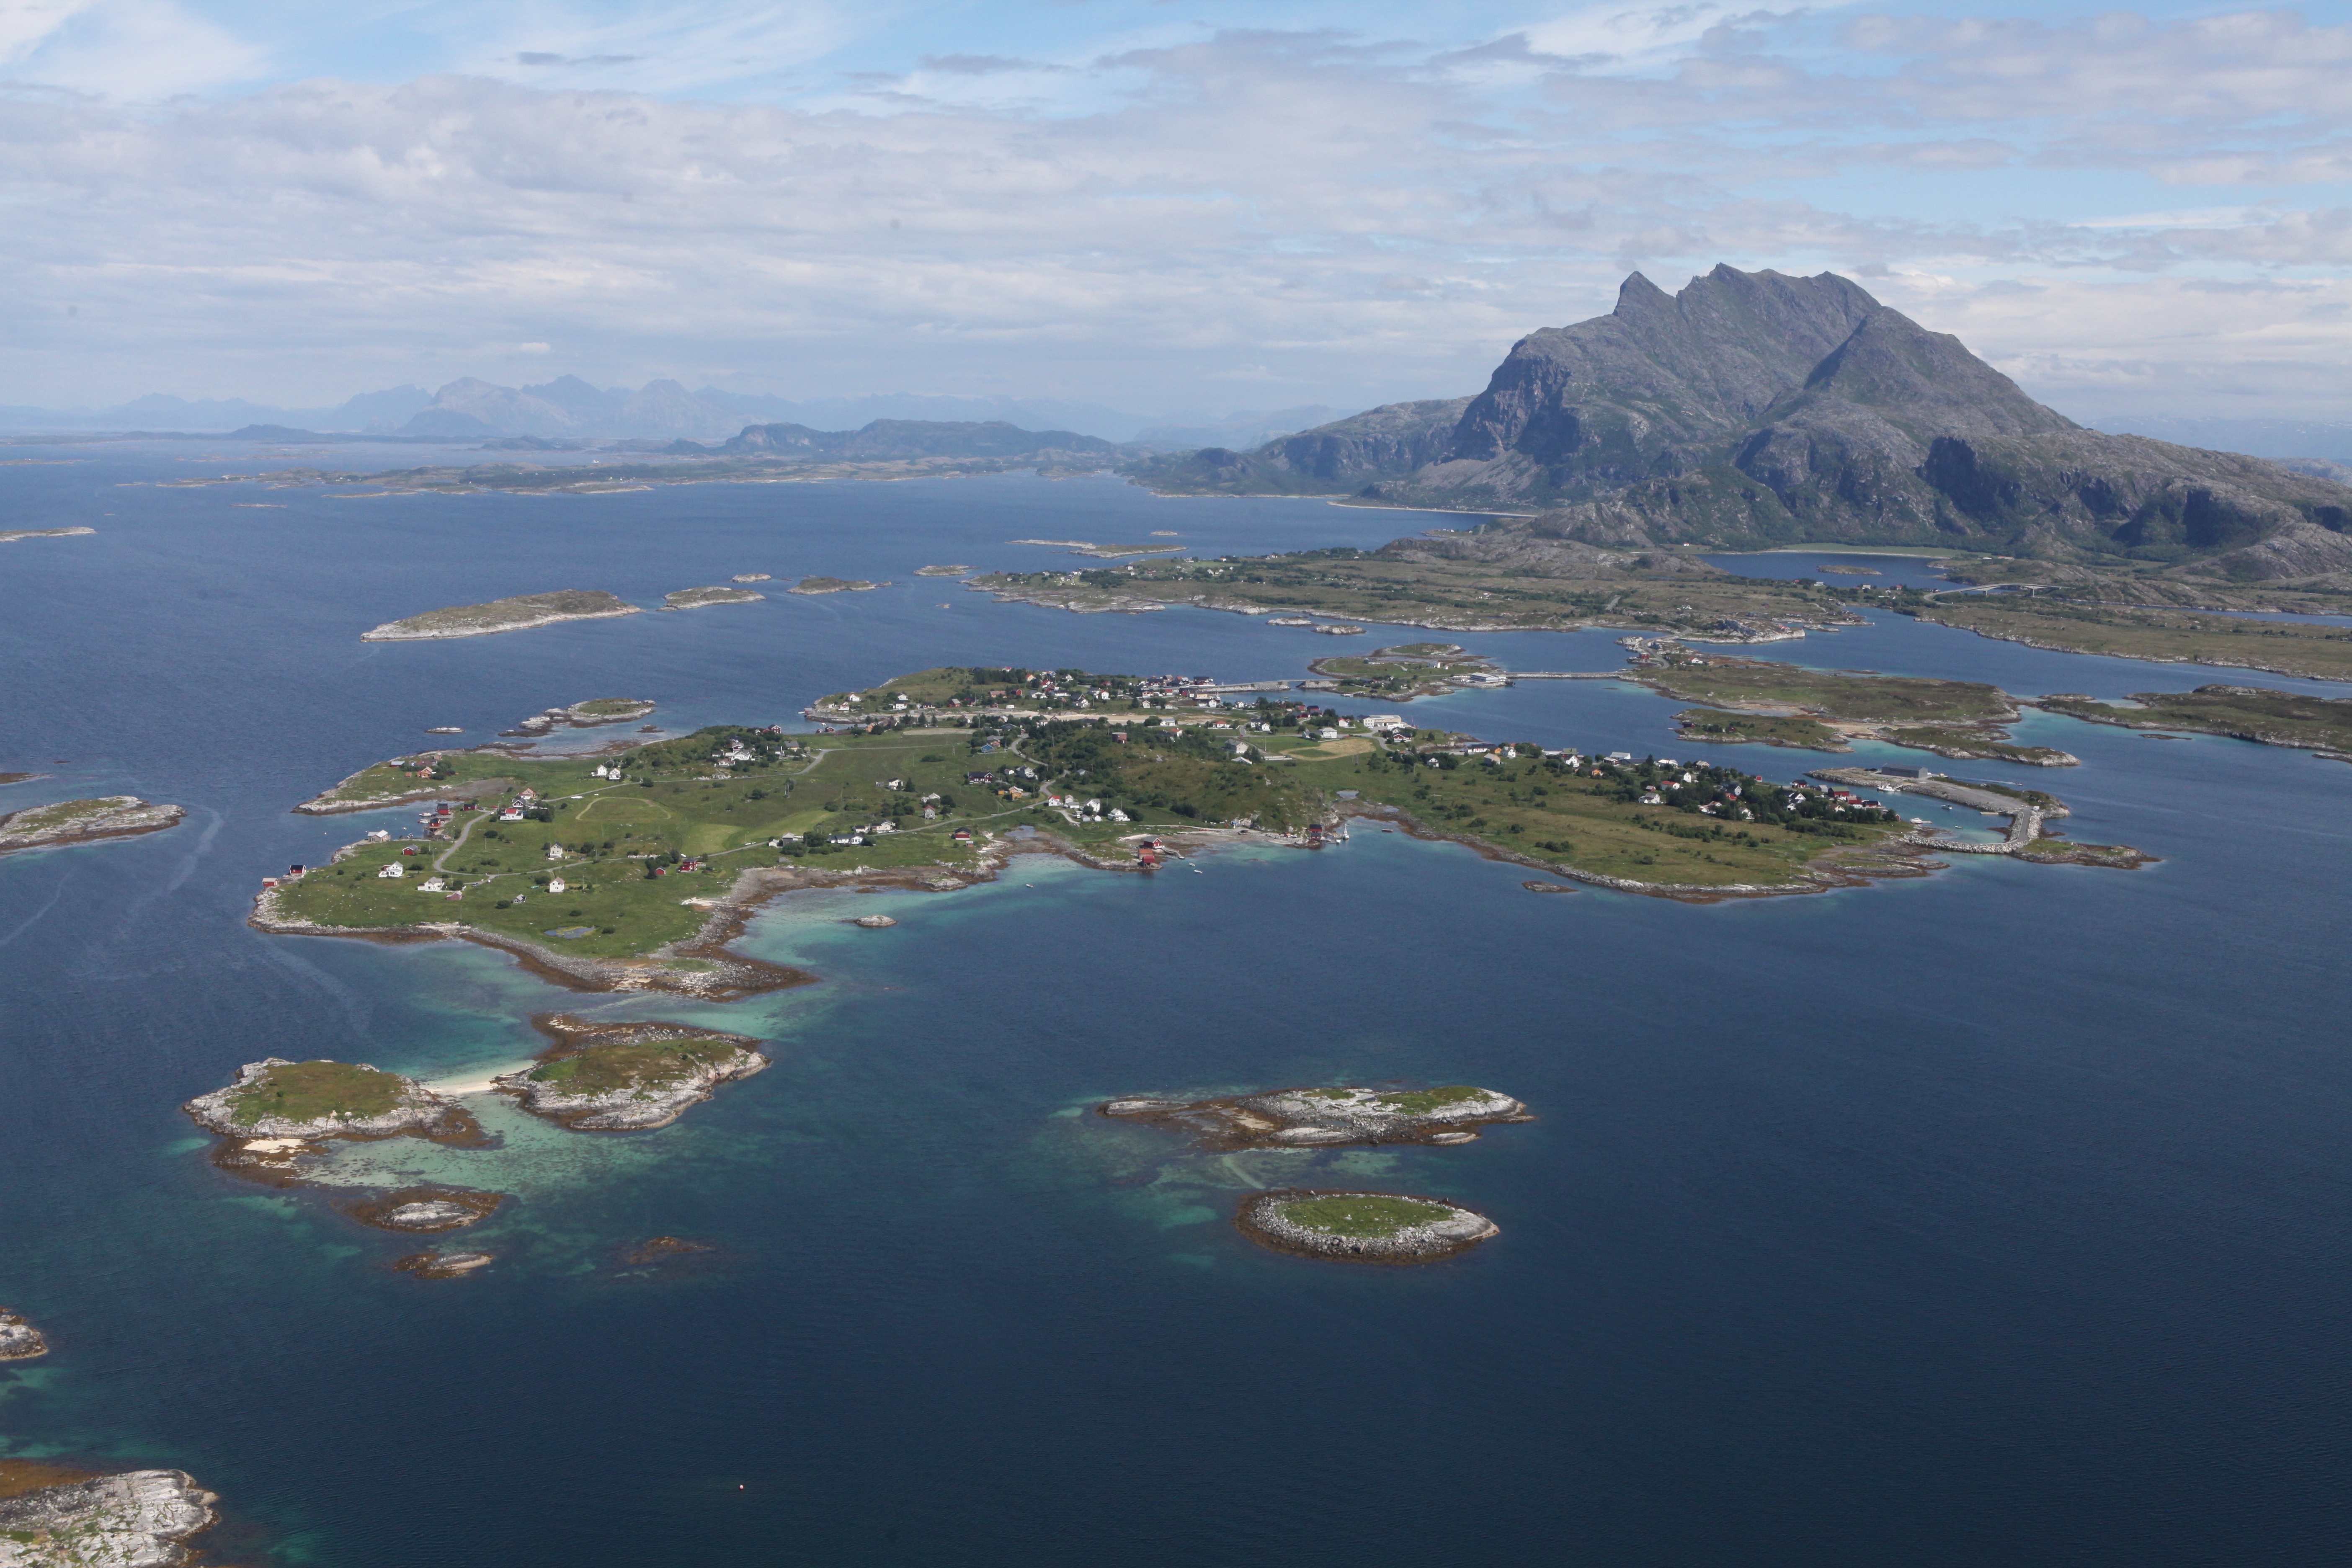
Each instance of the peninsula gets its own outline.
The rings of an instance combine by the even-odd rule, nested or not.
[[[493,1079],[496,1089],[517,1097],[525,1110],[575,1131],[638,1131],[667,1126],[692,1106],[709,1099],[716,1085],[755,1074],[770,1065],[755,1039],[668,1022],[608,1023],[554,1014],[533,1019],[533,1025],[555,1042],[530,1068]]]
[[[1397,1143],[1451,1144],[1474,1141],[1486,1125],[1534,1120],[1522,1102],[1495,1091],[1464,1084],[1413,1090],[1381,1090],[1351,1086],[1300,1088],[1244,1096],[1189,1101],[1141,1097],[1115,1100],[1097,1108],[1104,1117],[1137,1120],[1192,1133],[1202,1148],[1223,1151]]]
[[[46,848],[136,837],[170,828],[186,816],[184,806],[150,803],[130,795],[68,801],[0,815],[0,855],[24,850]]]
[[[1441,1200],[1415,1195],[1326,1189],[1287,1189],[1254,1194],[1241,1201],[1234,1222],[1244,1236],[1272,1249],[1345,1261],[1402,1265],[1432,1262],[1458,1255],[1499,1233],[1499,1227],[1484,1215]]]
[[[363,641],[416,640],[472,637],[521,630],[574,620],[614,617],[641,612],[606,591],[572,589],[515,596],[479,604],[437,609],[381,625],[361,635]]]

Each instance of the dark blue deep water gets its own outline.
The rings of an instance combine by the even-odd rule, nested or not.
[[[1373,542],[1437,520],[1280,500],[1160,500],[1107,479],[702,487],[584,499],[336,500],[319,490],[156,489],[202,448],[21,450],[78,461],[0,467],[0,529],[91,523],[98,536],[0,546],[0,768],[45,772],[6,805],[127,791],[192,808],[171,834],[0,860],[0,1299],[50,1331],[51,1356],[0,1376],[5,1451],[186,1467],[226,1499],[228,1561],[341,1568],[783,1568],[1575,1563],[1590,1568],[2319,1564],[2346,1561],[2351,1088],[2343,939],[2352,769],[2300,752],[2029,719],[2021,733],[2084,758],[2056,776],[2078,838],[2139,845],[2164,861],[2137,872],[1962,862],[1934,877],[1816,897],[1696,908],[1599,893],[1533,898],[1515,868],[1377,831],[1329,853],[1226,853],[1195,874],[1108,878],[1033,857],[1000,883],[944,898],[864,898],[903,919],[887,934],[840,926],[848,894],[775,909],[745,945],[818,970],[826,984],[724,1008],[578,996],[479,949],[267,937],[241,924],[257,876],[401,816],[306,820],[287,806],[445,722],[485,732],[555,702],[644,693],[670,725],[788,719],[813,696],[943,661],[1295,677],[1328,641],[1224,615],[1084,616],[992,604],[912,568],[1060,562],[1018,537],[1128,540],[1165,528],[1204,552]],[[692,1016],[772,1038],[777,1065],[654,1135],[597,1139],[505,1123],[506,1145],[471,1154],[380,1144],[388,1170],[499,1186],[518,1200],[476,1234],[502,1261],[446,1285],[387,1273],[403,1241],[346,1222],[324,1200],[224,1180],[175,1107],[262,1054],[327,1055],[446,1078],[527,1056],[526,1014],[582,1005],[618,1016]],[[1495,1085],[1542,1113],[1467,1147],[1213,1159],[1080,1113],[1100,1097],[1391,1077]],[[1255,1251],[1226,1223],[1244,1190],[1343,1182],[1453,1195],[1494,1214],[1503,1236],[1463,1260],[1426,1270],[1347,1269]],[[413,645],[362,645],[368,626],[425,607],[567,585],[639,600],[747,571],[893,578],[891,589]],[[1769,651],[1800,660],[2116,696],[2216,676],[2042,652],[1894,619]],[[1670,701],[1612,682],[1548,682],[1418,704],[1415,715],[1497,737],[1672,752]],[[1611,668],[1610,636],[1464,637],[1524,668]],[[714,1267],[666,1279],[615,1275],[614,1247],[660,1232],[719,1244]],[[1781,777],[1819,758],[1734,752]]]

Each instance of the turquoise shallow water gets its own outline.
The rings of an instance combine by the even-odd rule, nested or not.
[[[2137,873],[1990,864],[1829,896],[1696,909],[1599,893],[1533,898],[1515,868],[1372,830],[1331,851],[1232,853],[1148,880],[1026,858],[1002,882],[950,895],[825,895],[763,916],[744,945],[824,973],[824,984],[719,1008],[559,992],[481,949],[265,938],[239,922],[254,879],[372,825],[289,817],[284,806],[442,721],[492,729],[549,704],[623,691],[661,698],[666,723],[786,717],[814,695],[948,659],[1297,676],[1328,641],[1208,613],[1087,617],[1003,605],[908,574],[929,560],[1009,565],[1059,558],[1005,540],[1176,530],[1207,552],[1380,541],[1414,520],[1299,502],[1167,502],[1100,480],[701,488],[589,500],[335,502],[315,492],[115,488],[185,470],[169,449],[0,472],[12,527],[91,521],[99,537],[12,546],[0,560],[0,657],[10,672],[0,766],[47,770],[10,803],[126,789],[193,807],[185,826],[142,841],[0,860],[0,1160],[9,1200],[1,1299],[51,1331],[51,1358],[0,1377],[7,1448],[185,1465],[229,1500],[246,1561],[328,1564],[1406,1563],[2324,1563],[2344,1555],[2347,1067],[2338,925],[2352,771],[2295,752],[2030,719],[2022,733],[2084,756],[2080,770],[1975,770],[2059,789],[2081,838],[2136,843],[2165,859]],[[776,1065],[654,1135],[585,1139],[495,1113],[498,1148],[375,1145],[348,1173],[488,1181],[517,1200],[476,1233],[501,1262],[437,1286],[385,1272],[401,1242],[344,1221],[328,1202],[224,1181],[173,1107],[259,1054],[331,1054],[458,1079],[530,1053],[529,1013],[582,1006],[615,1016],[688,1016],[773,1039]],[[1463,1147],[1214,1159],[1083,1112],[1100,1097],[1383,1077],[1492,1083],[1542,1113]],[[1353,1271],[1255,1251],[1225,1222],[1251,1185],[1348,1182],[1440,1194],[1492,1212],[1503,1236],[1442,1268]],[[358,629],[425,606],[562,585],[606,586],[637,600],[751,570],[894,578],[897,588],[402,647],[358,644]],[[2200,672],[2059,656],[1896,619],[1770,651],[1806,661],[2111,695],[2200,680]],[[1549,682],[1416,703],[1414,713],[1489,735],[1671,752],[1670,702],[1615,682]],[[1521,668],[1611,668],[1610,637],[1463,637]],[[660,1278],[615,1267],[617,1247],[661,1232],[712,1243],[708,1266]],[[1780,777],[1811,759],[1749,749],[1732,754]],[[869,908],[900,917],[883,932],[837,923]]]

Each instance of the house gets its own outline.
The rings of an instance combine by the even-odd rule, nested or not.
[[[546,858],[550,860],[562,860],[565,855],[564,847],[559,843],[551,843],[547,847]]]
[[[567,890],[567,884],[562,877],[558,876],[551,879],[548,884],[548,891],[552,894],[560,894]]]
[[[427,892],[438,892],[446,890],[446,885],[445,879],[436,876],[425,879],[420,885],[420,890]]]
[[[973,836],[969,829],[957,829],[952,836],[953,841],[960,845],[970,845],[973,840]]]
[[[380,868],[376,875],[379,879],[400,879],[405,876],[405,867],[394,861]]]
[[[1334,741],[1339,738],[1339,732],[1334,728],[1327,726],[1317,731],[1317,739],[1323,741]]]
[[[523,811],[520,805],[509,805],[500,812],[498,820],[504,822],[516,822],[523,819]]]
[[[1130,821],[1130,817],[1120,808],[1113,808],[1107,814],[1110,821],[1123,823]]]

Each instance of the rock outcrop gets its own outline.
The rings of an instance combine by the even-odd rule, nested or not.
[[[1370,1143],[1455,1143],[1472,1141],[1486,1125],[1534,1120],[1522,1101],[1489,1089],[1457,1084],[1423,1090],[1379,1090],[1356,1087],[1297,1088],[1254,1095],[1190,1101],[1148,1098],[1116,1099],[1097,1108],[1107,1117],[1144,1121],[1193,1132],[1204,1147],[1222,1149],[1316,1147]]]
[[[182,1109],[207,1131],[239,1139],[295,1140],[387,1137],[405,1133],[443,1136],[458,1132],[471,1121],[460,1107],[410,1079],[365,1065],[325,1061],[296,1062],[274,1057],[243,1066],[235,1083],[187,1102]]]
[[[1486,1215],[1440,1200],[1407,1194],[1292,1188],[1252,1194],[1243,1200],[1235,1215],[1236,1226],[1252,1239],[1275,1249],[1348,1261],[1401,1264],[1431,1262],[1460,1254],[1500,1231]]]
[[[492,1080],[499,1090],[517,1096],[525,1110],[578,1131],[640,1131],[668,1125],[694,1105],[708,1100],[718,1084],[756,1074],[771,1065],[753,1039],[671,1023],[600,1024],[560,1015],[533,1020],[558,1043],[537,1058],[533,1068]]]
[[[147,1469],[61,1483],[0,1498],[0,1568],[177,1568],[192,1559],[184,1543],[215,1522],[215,1495],[201,1489],[187,1473],[173,1469]]]
[[[46,1354],[48,1349],[45,1336],[21,1315],[0,1308],[0,1362],[34,1359]]]
[[[184,818],[185,809],[180,805],[150,803],[130,795],[65,802],[0,815],[0,854],[139,836],[172,827]]]

